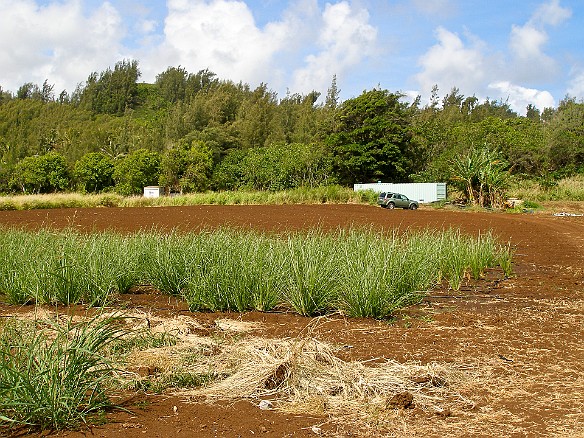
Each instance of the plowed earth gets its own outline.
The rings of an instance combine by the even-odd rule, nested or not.
[[[392,321],[356,320],[334,315],[317,321],[288,313],[191,314],[183,302],[150,292],[119,296],[120,305],[151,311],[159,316],[187,315],[208,328],[225,318],[256,323],[254,335],[269,338],[297,337],[311,327],[311,336],[323,341],[348,346],[338,354],[345,360],[370,361],[372,367],[388,358],[402,362],[436,363],[455,366],[470,377],[458,391],[473,403],[468,408],[450,412],[430,412],[418,409],[406,409],[396,414],[394,424],[381,430],[370,424],[354,425],[333,420],[319,413],[301,415],[258,409],[256,400],[219,401],[212,404],[179,395],[139,395],[125,403],[130,412],[111,412],[106,424],[77,432],[58,432],[51,435],[73,437],[247,437],[326,436],[584,436],[584,218],[528,214],[518,215],[422,209],[415,211],[389,211],[376,207],[352,205],[318,205],[313,206],[231,206],[74,209],[0,212],[0,223],[35,229],[40,227],[73,228],[84,232],[180,229],[184,231],[225,226],[282,232],[288,230],[364,226],[387,230],[460,228],[463,232],[474,234],[491,231],[504,243],[509,242],[515,251],[514,277],[503,279],[501,272],[491,272],[485,280],[474,284],[466,284],[458,291],[440,289],[429,292],[423,302],[401,313]],[[0,315],[28,312],[32,309],[0,306]]]

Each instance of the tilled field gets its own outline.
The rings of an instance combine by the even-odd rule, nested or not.
[[[141,395],[126,404],[133,413],[112,413],[107,424],[80,432],[59,432],[57,436],[135,437],[298,436],[580,436],[584,434],[584,218],[429,210],[389,211],[375,207],[352,205],[318,205],[314,206],[206,206],[202,207],[74,209],[0,212],[0,223],[35,229],[40,227],[69,228],[91,233],[107,229],[128,232],[139,230],[199,230],[225,226],[281,232],[308,228],[335,229],[339,227],[363,226],[387,230],[458,228],[467,233],[493,232],[502,242],[509,242],[515,250],[515,276],[501,281],[497,271],[479,284],[467,284],[459,291],[435,290],[419,305],[396,316],[395,321],[354,320],[335,315],[313,319],[287,313],[191,314],[183,302],[148,291],[120,296],[120,306],[164,318],[188,317],[216,336],[227,336],[238,329],[224,325],[226,320],[248,325],[245,336],[273,339],[311,338],[342,347],[335,354],[345,361],[363,361],[372,368],[387,361],[423,365],[434,364],[458,371],[461,376],[451,388],[456,408],[414,409],[394,409],[391,423],[380,425],[375,412],[364,422],[359,414],[369,412],[365,402],[355,408],[355,423],[329,417],[326,407],[303,414],[259,409],[255,399],[217,399],[212,405],[192,394]],[[1,315],[31,312],[33,308],[1,306]]]

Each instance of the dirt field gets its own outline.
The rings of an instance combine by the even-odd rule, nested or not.
[[[267,338],[295,338],[311,327],[311,335],[320,340],[348,347],[339,353],[342,359],[368,361],[373,366],[388,359],[404,362],[435,363],[455,367],[465,376],[456,391],[468,402],[466,408],[434,412],[418,409],[396,410],[394,424],[381,431],[375,427],[375,420],[358,428],[347,422],[335,422],[316,411],[311,415],[288,414],[273,410],[259,410],[256,400],[220,401],[208,404],[184,395],[142,396],[126,404],[133,413],[111,413],[107,424],[81,432],[60,432],[56,436],[127,437],[262,437],[356,436],[584,436],[584,217],[556,217],[549,215],[477,213],[423,209],[416,211],[388,211],[377,207],[350,205],[319,205],[315,206],[208,206],[204,207],[77,209],[0,212],[0,223],[28,227],[70,227],[86,232],[108,229],[126,232],[142,229],[163,229],[197,230],[227,225],[246,228],[279,231],[317,227],[328,229],[358,225],[387,229],[459,228],[468,233],[491,231],[503,242],[509,242],[515,250],[515,276],[498,282],[496,275],[478,285],[463,287],[461,291],[436,290],[419,305],[397,316],[396,321],[349,320],[337,315],[317,320],[284,313],[210,314],[190,314],[182,302],[151,293],[120,296],[120,303],[127,307],[151,311],[160,316],[185,315],[208,327],[225,318],[254,323],[253,335]],[[7,315],[31,310],[0,305],[0,314]]]

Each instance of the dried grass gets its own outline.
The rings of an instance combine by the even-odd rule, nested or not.
[[[382,363],[373,363],[369,361],[345,361],[334,355],[339,349],[325,343],[309,337],[298,339],[269,339],[250,338],[224,348],[221,354],[212,358],[216,374],[228,374],[227,378],[200,389],[181,393],[199,398],[204,395],[209,400],[233,400],[245,398],[256,400],[270,400],[278,410],[299,414],[320,413],[338,421],[344,419],[353,422],[358,429],[375,423],[374,429],[379,430],[394,425],[404,412],[413,408],[434,415],[449,416],[453,410],[470,409],[474,406],[472,401],[462,396],[456,389],[468,379],[468,374],[456,367],[438,364],[401,363],[387,360]]]
[[[435,356],[439,362],[422,365],[416,362],[374,361],[344,361],[336,356],[342,348],[318,341],[316,329],[326,318],[316,318],[297,339],[267,339],[253,336],[253,330],[262,326],[233,319],[216,321],[214,326],[203,325],[193,316],[161,317],[138,311],[125,313],[128,326],[158,333],[169,333],[177,338],[177,345],[133,351],[126,357],[128,373],[121,377],[136,380],[153,378],[161,381],[174,373],[215,376],[205,387],[177,392],[200,401],[203,395],[208,401],[249,399],[254,401],[269,400],[275,409],[300,415],[321,414],[341,429],[338,435],[382,436],[526,436],[545,430],[548,436],[584,437],[584,380],[581,366],[584,349],[578,341],[581,331],[582,298],[577,293],[573,300],[544,298],[527,300],[508,296],[504,318],[494,314],[460,314],[460,321],[453,326],[440,324],[439,318],[432,325],[431,330],[444,340],[456,335],[459,342],[447,354]],[[465,365],[444,362],[453,357],[473,358]],[[153,370],[156,376],[137,377],[135,370]],[[482,354],[468,356],[473,345],[483,345]],[[557,363],[540,359],[562,351]],[[406,406],[409,393],[413,403]],[[51,316],[44,311],[35,316]],[[358,327],[351,330],[366,330]]]

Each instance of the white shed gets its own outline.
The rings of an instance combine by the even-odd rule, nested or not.
[[[148,186],[144,187],[144,197],[151,198],[156,198],[162,196],[164,196],[165,192],[164,187],[156,186]]]
[[[447,199],[447,192],[446,183],[387,183],[377,182],[379,183],[359,184],[354,184],[354,191],[363,190],[372,190],[379,193],[384,192],[395,192],[405,195],[410,199],[418,201],[420,203],[429,203]]]

